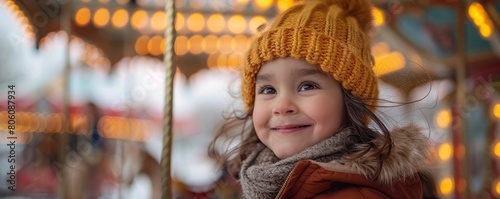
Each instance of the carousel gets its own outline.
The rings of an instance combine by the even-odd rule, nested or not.
[[[241,198],[239,184],[223,170],[216,169],[216,162],[207,156],[207,148],[215,130],[227,113],[243,110],[243,104],[238,97],[240,89],[238,68],[245,52],[262,25],[272,22],[274,16],[295,4],[294,0],[66,0],[0,0],[0,11],[0,99],[0,197],[9,198]],[[373,4],[374,28],[370,33],[372,38],[372,51],[375,61],[374,71],[380,80],[380,97],[390,100],[377,111],[390,117],[389,124],[399,125],[414,122],[424,129],[432,144],[431,172],[439,198],[500,198],[500,33],[500,1],[493,0],[473,1],[441,0],[371,0]],[[220,147],[231,148],[233,142]]]

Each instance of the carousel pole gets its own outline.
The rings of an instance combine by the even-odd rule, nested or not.
[[[163,122],[163,144],[161,160],[161,173],[162,199],[168,199],[172,198],[171,160],[172,144],[173,135],[172,130],[172,120],[173,98],[173,81],[175,72],[174,55],[175,27],[175,0],[167,0],[166,3],[165,8],[167,24],[164,36],[165,40],[164,61],[166,68],[164,113]]]
[[[70,50],[71,24],[71,1],[66,1],[61,7],[61,28],[67,35],[65,58],[64,82],[63,99],[63,111],[64,117],[62,131],[59,137],[58,166],[60,174],[61,173],[60,177],[58,181],[58,194],[59,198],[69,198],[69,192],[68,187],[70,187],[67,174],[66,167],[67,164],[66,159],[68,152],[68,137],[70,122],[69,112],[70,100],[70,93],[69,95],[71,73]]]
[[[467,143],[466,124],[463,107],[465,103],[466,95],[466,64],[467,60],[466,56],[465,35],[465,26],[467,9],[466,8],[466,1],[457,1],[457,53],[455,73],[456,83],[455,103],[453,107],[454,111],[454,121],[452,126],[454,149],[455,153],[460,155],[454,155],[454,159],[455,167],[454,165],[455,181],[455,198],[459,199],[464,198],[469,198],[470,192],[467,184],[469,183],[468,167],[466,159],[467,159],[467,149],[469,146]]]

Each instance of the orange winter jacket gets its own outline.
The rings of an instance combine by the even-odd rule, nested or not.
[[[279,194],[276,198],[281,199],[302,199],[306,198],[325,199],[337,198],[342,199],[422,199],[422,185],[419,176],[416,174],[404,180],[396,182],[390,186],[373,181],[360,174],[349,173],[329,170],[324,168],[317,163],[308,160],[304,160],[297,163],[289,175]]]
[[[408,126],[404,128],[395,129],[390,133],[394,143],[391,152],[383,162],[379,177],[375,179],[370,178],[378,167],[377,157],[372,150],[352,160],[342,159],[324,163],[310,160],[302,160],[296,163],[279,192],[276,198],[282,199],[311,198],[321,199],[325,198],[352,199],[421,199],[423,194],[423,189],[421,180],[418,173],[419,169],[424,165],[428,155],[428,139],[414,126]],[[382,146],[383,140],[373,140],[374,145]],[[368,145],[361,145],[357,147],[362,150]]]

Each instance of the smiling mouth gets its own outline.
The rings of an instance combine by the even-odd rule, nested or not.
[[[310,126],[312,125],[298,125],[294,126],[280,126],[272,128],[269,129],[273,130],[289,130],[296,129],[305,128]]]

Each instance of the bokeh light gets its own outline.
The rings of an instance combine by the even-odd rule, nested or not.
[[[224,17],[220,14],[214,14],[210,16],[207,21],[207,29],[213,33],[218,33],[224,30],[226,22]]]
[[[176,19],[175,27],[176,31],[177,31],[181,30],[184,26],[185,20],[184,16],[180,13],[179,12],[176,14],[176,18],[175,21]]]
[[[137,10],[139,11],[134,12],[133,16],[132,14],[131,23],[133,28],[138,30],[143,28],[147,25],[148,21],[148,15],[146,11],[142,10]]]
[[[189,39],[185,36],[177,36],[175,42],[174,46],[174,50],[176,55],[183,55],[187,53],[188,51],[188,43]]]
[[[103,27],[107,25],[109,21],[110,17],[110,15],[109,11],[105,8],[100,8],[95,12],[93,20],[94,25],[98,27]]]
[[[155,36],[150,39],[149,40],[147,46],[148,52],[152,55],[157,56],[161,54],[162,54],[161,45],[162,37],[160,36]]]
[[[440,160],[445,161],[449,160],[452,156],[453,151],[452,147],[450,143],[444,143],[439,146],[438,153]]]
[[[440,110],[437,114],[436,119],[436,123],[438,127],[442,128],[446,128],[450,125],[451,121],[451,114],[449,110]]]
[[[164,11],[160,11],[156,12],[152,15],[150,23],[151,23],[151,28],[156,31],[161,31],[165,29],[167,25],[166,14]]]
[[[228,21],[228,28],[232,33],[236,34],[240,34],[244,32],[246,28],[246,21],[244,17],[240,15],[235,15],[231,17],[230,17]]]
[[[83,7],[78,10],[75,15],[75,22],[77,26],[85,26],[89,24],[91,17],[91,13],[89,8]]]
[[[378,8],[374,7],[372,10],[372,12],[374,19],[375,26],[380,26],[384,24],[385,22],[385,15],[383,11]]]
[[[127,11],[124,9],[119,9],[113,14],[112,19],[112,23],[115,28],[122,28],[127,25],[129,19],[129,15]]]
[[[148,47],[149,37],[144,35],[140,37],[136,40],[135,46],[135,50],[138,55],[144,55],[148,54]]]
[[[451,178],[447,177],[443,179],[439,182],[439,191],[444,195],[448,195],[452,192],[453,188],[453,180]]]
[[[277,8],[279,12],[282,12],[288,9],[294,5],[294,0],[278,0],[277,3]]]
[[[189,30],[194,32],[198,32],[202,30],[204,30],[203,29],[205,25],[205,19],[203,15],[199,13],[194,13],[190,15],[187,20],[187,26]]]
[[[188,43],[188,49],[190,53],[195,54],[199,54],[203,52],[202,41],[203,41],[203,37],[200,35],[194,35],[190,37]]]
[[[493,115],[496,119],[500,119],[500,102],[499,102],[493,105]]]
[[[263,25],[266,25],[267,21],[267,19],[262,16],[256,16],[252,18],[249,23],[249,27],[252,33],[256,33],[260,31],[257,29]]]
[[[254,0],[254,2],[256,6],[257,9],[264,11],[268,9],[272,6],[273,2],[273,0]]]

